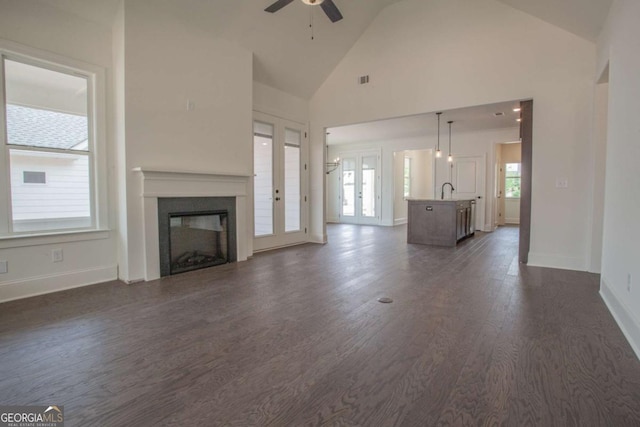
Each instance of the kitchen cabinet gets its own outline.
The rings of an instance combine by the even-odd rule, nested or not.
[[[474,234],[475,230],[475,200],[460,200],[408,199],[408,219],[407,242],[412,243],[445,246],[454,246],[460,241]]]

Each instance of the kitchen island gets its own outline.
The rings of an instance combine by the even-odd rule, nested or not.
[[[455,246],[460,241],[475,234],[475,200],[471,199],[458,200],[454,199],[408,199],[408,221],[407,242],[412,243],[445,246]]]

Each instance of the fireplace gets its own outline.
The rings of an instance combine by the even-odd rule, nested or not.
[[[198,269],[211,267],[236,261],[235,204],[235,197],[182,197],[178,198],[158,198],[158,216],[160,255],[160,276],[166,276],[181,273]]]

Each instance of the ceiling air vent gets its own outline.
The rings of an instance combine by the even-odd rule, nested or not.
[[[369,82],[369,75],[364,75],[366,76],[360,76],[359,79],[359,84],[361,85],[370,83]]]
[[[504,116],[504,112],[497,112],[493,114],[497,117]]]

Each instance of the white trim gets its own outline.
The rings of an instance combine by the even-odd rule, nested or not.
[[[159,251],[158,208],[158,198],[163,197],[236,197],[236,213],[237,261],[245,261],[252,253],[252,242],[248,241],[252,238],[248,224],[248,200],[249,190],[248,185],[250,181],[248,175],[234,175],[222,173],[211,173],[199,171],[182,171],[137,167],[132,170],[140,175],[141,184],[142,212],[144,247],[144,280],[148,281],[160,278]]]
[[[400,218],[394,219],[393,225],[395,226],[400,225],[406,224],[408,223],[408,219],[405,217],[404,218]]]
[[[113,265],[105,267],[98,267],[89,269],[79,270],[57,274],[45,275],[22,280],[0,283],[0,302],[4,302],[75,288],[109,281],[117,279],[117,265]]]
[[[328,242],[327,235],[325,234],[310,234],[309,239],[309,243],[314,243],[325,244]]]
[[[106,239],[110,237],[110,230],[93,230],[67,231],[63,233],[39,234],[4,236],[0,237],[0,249],[35,246],[74,242]]]
[[[505,218],[505,224],[508,225],[519,225],[520,223],[520,218],[518,217],[514,218]]]
[[[4,39],[0,39],[0,56],[30,65],[72,75],[76,75],[87,79],[87,109],[89,140],[89,149],[87,153],[90,160],[90,203],[92,226],[90,231],[105,229],[109,226],[107,194],[108,193],[107,146],[106,130],[107,126],[107,117],[106,72],[105,68],[47,51],[42,50]],[[4,130],[6,126],[4,118],[0,118],[0,142],[3,152],[0,156],[0,163],[4,164],[5,170],[9,173],[9,161],[6,151],[9,146],[5,144]],[[8,237],[14,237],[11,228],[11,208],[6,212],[0,212],[0,231]],[[0,188],[7,188],[0,191],[0,200],[8,202],[7,206],[11,206],[11,193],[8,178],[0,177]],[[0,71],[0,85],[4,86],[4,73]],[[67,234],[68,230],[54,230],[57,234]],[[4,103],[4,89],[0,93],[0,101]],[[44,231],[41,235],[48,235],[50,231]]]
[[[626,310],[624,304],[620,302],[611,289],[606,283],[605,279],[601,277],[600,295],[620,329],[632,348],[639,360],[640,358],[640,323],[638,319],[634,318],[633,313]]]
[[[533,252],[529,252],[529,255],[527,265],[532,266],[552,268],[580,271],[586,271],[585,259],[575,257],[571,257],[554,254],[546,254]]]

